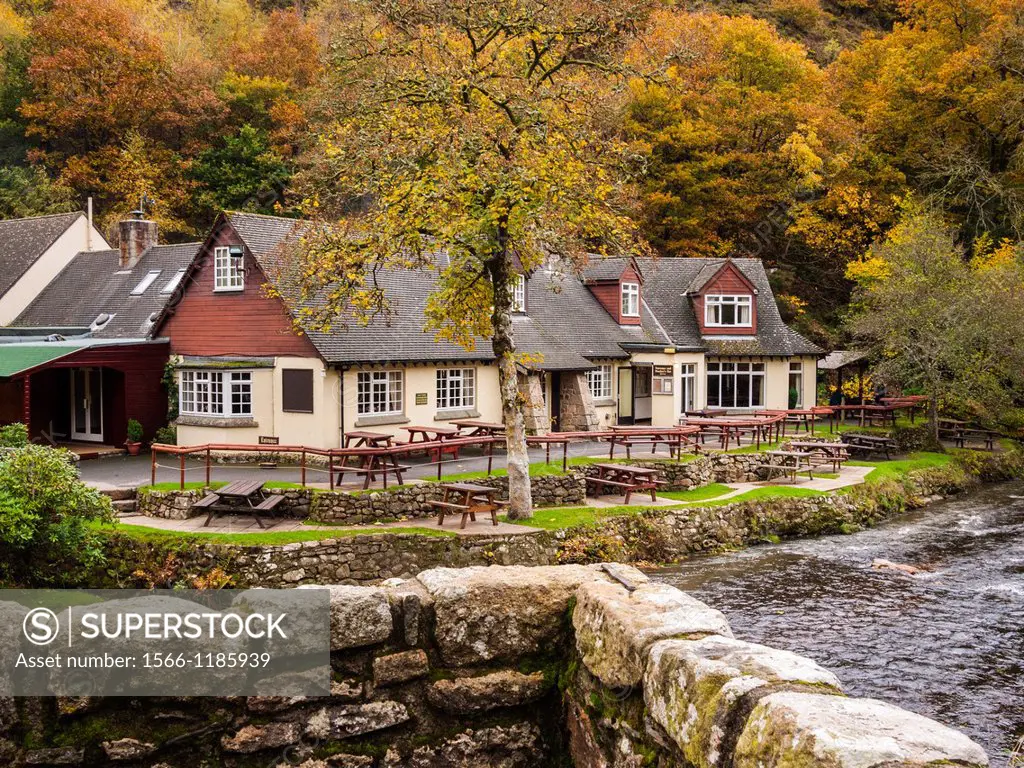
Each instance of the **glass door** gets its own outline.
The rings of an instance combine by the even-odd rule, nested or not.
[[[76,368],[71,371],[71,393],[72,439],[86,441],[101,442],[103,438],[102,421],[102,368]]]

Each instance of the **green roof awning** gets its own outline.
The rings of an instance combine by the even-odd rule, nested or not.
[[[74,345],[47,343],[39,344],[12,344],[8,345],[0,344],[0,378],[11,377],[44,364],[66,356],[78,351],[88,345]]]

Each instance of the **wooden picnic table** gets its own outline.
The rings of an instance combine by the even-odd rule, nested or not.
[[[620,445],[626,448],[627,459],[631,457],[631,447],[641,445],[650,445],[652,455],[656,452],[657,446],[662,444],[667,446],[672,457],[681,458],[684,447],[692,446],[695,450],[699,450],[699,445],[689,437],[700,434],[700,426],[650,427],[624,426],[612,426],[611,430],[613,434],[608,438],[610,444],[609,459],[613,459],[616,445]]]
[[[446,483],[442,485],[444,492],[442,501],[433,501],[429,503],[438,510],[438,526],[442,525],[446,514],[462,514],[460,529],[465,529],[468,520],[476,521],[476,513],[490,513],[493,526],[497,526],[497,511],[501,506],[506,506],[507,502],[498,501],[493,497],[497,494],[498,488],[469,483]]]
[[[869,420],[872,424],[876,421],[880,421],[883,428],[888,420],[894,428],[896,424],[896,413],[900,406],[895,406],[872,404],[854,404],[850,405],[833,405],[828,407],[839,414],[840,423],[846,423],[846,412],[859,413],[859,425],[863,427]]]
[[[284,495],[268,495],[263,493],[264,481],[240,480],[231,483],[215,491],[210,491],[201,499],[194,504],[192,508],[209,509],[208,515],[203,527],[208,527],[215,514],[241,511],[251,514],[260,529],[265,528],[260,519],[261,513],[265,512],[274,515],[274,508],[284,500]]]
[[[488,422],[472,419],[455,419],[448,422],[461,429],[470,430],[469,436],[477,436],[481,435],[492,436],[500,436],[505,434],[505,425],[500,423]]]
[[[840,440],[847,445],[849,451],[862,454],[866,456],[883,453],[886,459],[890,459],[890,453],[899,450],[896,442],[891,438],[884,436],[843,433]]]
[[[812,461],[822,465],[831,464],[835,472],[839,471],[842,465],[849,459],[847,443],[839,442],[807,441],[793,441],[788,444],[793,448],[810,453]]]
[[[953,441],[955,446],[959,448],[965,448],[968,441],[975,440],[983,443],[985,449],[990,451],[994,450],[994,443],[999,434],[995,431],[983,429],[968,422],[954,419],[943,418],[938,420],[939,436]]]
[[[708,436],[718,436],[721,450],[728,450],[730,442],[734,439],[739,446],[743,434],[749,434],[753,436],[758,450],[762,439],[769,440],[773,429],[777,429],[777,425],[781,418],[767,414],[761,417],[721,417],[717,418],[685,417],[685,426],[697,425],[701,427],[701,436],[702,440]]]
[[[656,487],[663,482],[657,479],[660,470],[621,464],[593,464],[598,475],[586,477],[586,482],[595,487],[595,495],[600,495],[608,488],[619,488],[624,495],[624,501],[628,505],[632,493],[636,491],[650,491],[651,501],[656,501]]]
[[[809,479],[813,479],[813,470],[815,466],[812,453],[807,451],[785,450],[769,450],[762,454],[770,458],[768,462],[757,465],[758,468],[766,470],[766,480],[770,481],[775,472],[780,472],[783,476],[790,475],[795,484],[797,474],[807,472]],[[777,458],[777,463],[771,460]]]
[[[402,485],[402,472],[409,470],[409,466],[398,463],[397,458],[399,446],[378,448],[369,448],[363,452],[356,449],[344,449],[353,451],[342,455],[342,461],[341,466],[334,464],[333,460],[337,453],[332,453],[329,471],[337,472],[336,485],[342,484],[345,473],[351,473],[364,476],[364,490],[369,488],[370,483],[374,481],[377,475],[382,475],[384,489],[387,487],[389,473],[395,475],[398,484]],[[356,463],[349,463],[354,459]]]
[[[443,453],[450,453],[454,459],[459,459],[459,446],[451,446],[445,447],[441,444],[448,440],[456,439],[461,436],[460,430],[456,427],[430,426],[407,426],[401,428],[409,433],[411,439],[403,445],[422,445],[425,452],[429,455],[433,455],[439,462]]]
[[[394,435],[390,434],[356,430],[344,433],[344,448],[354,448],[366,446],[376,447],[387,446],[392,446]]]

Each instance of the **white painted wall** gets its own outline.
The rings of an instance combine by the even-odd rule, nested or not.
[[[457,368],[471,368],[475,370],[476,386],[474,415],[469,417],[489,422],[502,422],[502,416],[497,367],[489,364],[469,363],[460,365],[430,365],[363,367],[349,369],[344,372],[344,387],[340,398],[344,405],[345,431],[363,430],[394,434],[404,441],[409,435],[401,430],[402,425],[435,426],[449,426],[449,419],[465,417],[463,413],[438,411],[436,373],[438,369]],[[359,416],[357,405],[357,386],[358,372],[372,370],[400,370],[404,372],[403,414],[387,418]],[[426,396],[426,404],[417,405],[416,399],[417,394]]]
[[[83,215],[74,221],[5,294],[0,297],[0,325],[10,325],[42,291],[71,261],[80,252],[87,250],[89,226],[87,217]],[[109,245],[97,228],[92,227],[92,250],[109,249]]]

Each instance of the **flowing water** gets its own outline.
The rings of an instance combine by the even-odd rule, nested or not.
[[[687,591],[727,614],[737,637],[805,654],[838,674],[848,694],[883,699],[965,731],[988,750],[993,766],[1005,765],[1010,751],[1024,734],[1024,483],[1000,485],[964,498],[943,502],[862,533],[770,545],[723,556],[695,559],[651,575]],[[928,568],[918,576],[871,568],[876,558]]]

